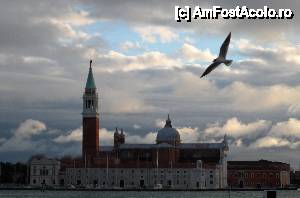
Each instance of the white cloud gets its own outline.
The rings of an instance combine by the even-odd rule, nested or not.
[[[166,54],[156,51],[151,51],[145,52],[142,54],[134,56],[128,56],[123,54],[119,52],[113,51],[112,50],[105,54],[99,54],[97,62],[102,65],[99,68],[99,69],[111,72],[118,71],[118,70],[125,71],[139,70],[148,69],[158,69],[156,68],[163,69],[177,67],[181,65],[179,59],[173,58],[168,57]]]
[[[300,99],[300,86],[293,87],[285,85],[276,85],[255,87],[241,82],[233,82],[230,86],[226,87],[221,92],[233,98],[233,106],[238,110],[253,112],[256,111],[273,110],[279,107],[287,107],[294,104],[297,104]]]
[[[110,131],[104,128],[101,128],[99,131],[100,145],[113,145],[113,137],[114,131]]]
[[[182,49],[181,47],[180,53],[182,54],[183,58],[189,60],[187,61],[193,62],[198,60],[200,61],[204,61],[211,62],[216,56],[211,53],[209,49],[202,50],[197,48],[194,46],[190,44],[184,43]]]
[[[82,140],[82,127],[79,128],[74,130],[64,135],[61,135],[53,139],[54,142],[62,144],[66,143],[75,142],[81,142]],[[137,135],[131,135],[130,133],[124,132],[125,133],[126,143],[154,143],[154,142],[156,138],[156,133],[150,132],[143,136]],[[100,145],[113,145],[113,141],[114,131],[110,131],[104,128],[100,128],[102,129],[99,129],[99,137]]]
[[[143,100],[124,90],[119,90],[113,89],[105,96],[108,98],[113,98],[110,100],[106,100],[105,103],[105,109],[107,108],[108,109],[110,113],[137,113],[154,112],[156,109],[156,107],[148,104],[143,101]]]
[[[277,147],[290,146],[291,144],[288,140],[274,137],[265,137],[261,138],[255,141],[251,146],[251,147],[258,148],[264,148]]]
[[[40,57],[30,56],[27,56],[23,57],[23,59],[24,63],[29,64],[33,63],[37,64],[37,63],[41,64],[45,63],[48,64],[46,63],[50,64],[54,64],[57,63],[53,60],[46,58]]]
[[[248,123],[243,123],[240,121],[235,117],[228,119],[224,125],[223,126],[218,123],[207,128],[204,131],[206,135],[218,137],[222,136],[225,134],[232,137],[236,138],[248,136],[254,137],[263,132],[268,130],[271,126],[271,122],[269,121],[263,120],[259,120],[254,122]]]
[[[17,137],[28,138],[32,136],[32,135],[36,135],[41,133],[41,132],[46,130],[47,129],[45,124],[43,122],[36,120],[28,119],[21,123],[19,127],[14,131],[14,136]]]
[[[74,26],[78,26],[89,25],[95,22],[95,20],[90,17],[90,13],[86,11],[76,11],[72,10],[59,18],[57,19],[63,22]]]
[[[272,126],[271,130],[270,131],[270,135],[272,135],[278,137],[295,137],[300,139],[300,120],[299,120],[295,118],[289,118],[289,121],[279,122]]]
[[[65,135],[61,135],[53,139],[54,142],[59,143],[64,143],[80,141],[82,140],[82,127],[79,128],[74,130],[70,132]]]
[[[167,27],[163,26],[144,26],[142,27],[138,27],[134,28],[135,31],[139,33],[143,40],[144,40],[150,43],[155,43],[159,37],[159,40],[163,43],[167,43],[178,39],[180,37],[174,31]]]
[[[161,119],[156,119],[155,122],[155,127],[159,128],[163,128],[165,125],[165,121]]]
[[[123,42],[120,46],[120,47],[122,50],[127,51],[131,49],[139,49],[141,48],[140,43],[136,42],[127,41]]]
[[[200,132],[199,134],[198,129],[196,126],[195,128],[191,127],[181,127],[177,128],[177,129],[180,135],[181,141],[184,143],[195,143],[199,141],[200,137]]]
[[[143,136],[137,135],[130,135],[126,133],[125,134],[126,139],[126,143],[139,143],[137,144],[146,143],[151,143],[151,144],[155,143],[157,133],[155,132],[151,132],[147,133],[147,134]]]
[[[46,149],[46,145],[38,141],[35,141],[31,140],[32,136],[40,134],[47,129],[45,124],[43,122],[36,120],[28,119],[21,123],[17,129],[13,131],[13,135],[3,143],[0,147],[0,151],[34,151],[38,151]]]

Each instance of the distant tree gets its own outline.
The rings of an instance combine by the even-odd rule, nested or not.
[[[2,162],[0,163],[1,167],[1,170],[0,183],[13,184],[26,184],[27,182],[27,168],[28,168],[27,164],[22,163],[18,162],[15,164],[13,164],[9,162]]]

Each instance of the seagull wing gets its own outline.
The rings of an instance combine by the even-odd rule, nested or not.
[[[219,62],[215,62],[211,64],[204,72],[200,78],[201,78],[208,74],[212,71],[221,64]]]
[[[220,49],[219,56],[220,57],[225,59],[227,54],[228,49],[231,37],[231,32],[230,32],[227,37],[224,41]]]

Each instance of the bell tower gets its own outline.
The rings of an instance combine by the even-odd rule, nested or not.
[[[98,99],[98,95],[95,84],[92,69],[92,60],[90,60],[90,64],[88,76],[83,97],[83,107],[82,116],[83,118],[82,123],[83,127],[82,150],[82,156],[86,163],[90,164],[95,156],[97,156],[97,155],[99,151],[99,118]]]

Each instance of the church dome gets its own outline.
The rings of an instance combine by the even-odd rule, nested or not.
[[[158,131],[156,140],[158,144],[161,143],[166,143],[174,145],[176,145],[180,143],[180,135],[178,131],[174,128],[172,128],[171,121],[168,114],[168,120],[167,118],[166,123],[164,127]]]

